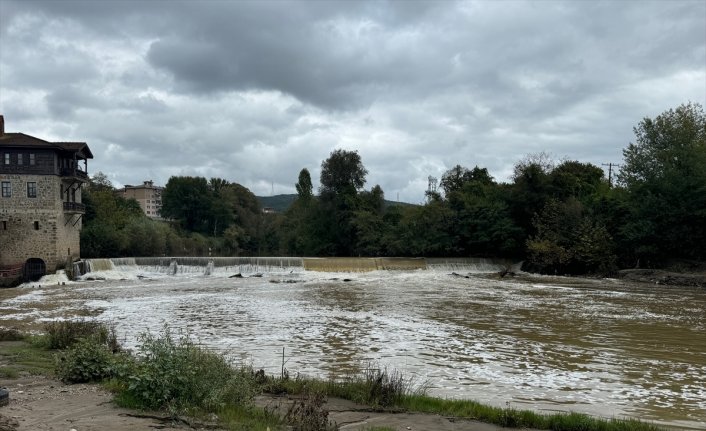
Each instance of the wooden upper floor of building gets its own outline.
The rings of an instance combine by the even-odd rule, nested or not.
[[[5,132],[4,116],[0,115],[0,174],[49,175],[55,175],[65,177],[72,177],[84,180],[88,180],[87,167],[87,160],[94,158],[86,142],[51,142],[22,133],[11,133]]]

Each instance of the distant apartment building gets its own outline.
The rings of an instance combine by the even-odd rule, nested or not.
[[[36,280],[46,274],[71,265],[76,260],[80,258],[80,233],[85,207],[81,202],[81,189],[88,180],[86,160],[94,158],[86,142],[51,142],[22,133],[5,133],[4,117],[0,114],[0,286],[12,285],[21,280]]]
[[[129,199],[135,199],[139,204],[145,214],[149,217],[155,219],[161,219],[160,212],[162,204],[162,193],[165,187],[155,186],[152,180],[144,181],[142,185],[137,186],[127,185],[122,189],[119,190],[123,197]]]

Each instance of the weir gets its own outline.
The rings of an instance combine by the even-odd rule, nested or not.
[[[87,271],[111,271],[136,272],[141,271],[168,275],[191,274],[202,274],[208,276],[218,272],[222,273],[235,274],[239,273],[246,274],[299,271],[303,270],[302,258],[290,257],[127,257],[123,258],[101,259],[85,259]]]
[[[461,272],[482,273],[498,272],[508,270],[515,272],[520,272],[521,262],[504,259],[474,258],[426,258],[427,268],[432,270]]]
[[[325,272],[350,272],[427,270],[466,273],[487,273],[507,271],[520,272],[521,262],[504,259],[474,258],[404,258],[388,257],[368,258],[346,257],[303,258],[297,257],[128,257],[124,258],[100,259],[85,259],[85,272],[106,271],[137,272],[141,271],[169,275],[191,274],[209,276],[219,273],[238,274],[255,274],[308,271]]]

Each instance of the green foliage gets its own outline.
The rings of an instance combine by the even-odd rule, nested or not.
[[[687,104],[665,112],[653,119],[644,118],[634,130],[637,138],[623,152],[625,160],[618,177],[619,182],[627,189],[627,201],[631,215],[622,228],[625,244],[643,264],[653,265],[663,262],[668,258],[706,259],[706,116],[701,105]]]
[[[212,196],[212,192],[206,179],[202,177],[187,177],[171,177],[166,184],[162,194],[162,200],[161,215],[166,218],[177,220],[180,222],[183,228],[189,231],[204,232],[208,232],[209,223],[211,216],[209,213]]]
[[[113,366],[115,362],[113,353],[107,345],[96,337],[90,337],[86,338],[81,338],[67,349],[56,356],[56,364],[55,373],[60,380],[66,383],[82,383],[87,382],[100,381],[111,376],[113,371]]]
[[[422,395],[411,395],[403,398],[397,406],[413,411],[470,419],[498,425],[505,427],[554,430],[561,431],[659,431],[663,429],[655,425],[637,420],[601,419],[578,413],[571,413],[541,414],[525,410],[518,410],[509,406],[503,408],[484,405],[472,400],[453,400],[434,398]]]
[[[530,269],[551,273],[609,273],[618,267],[661,264],[669,258],[706,259],[706,116],[701,105],[689,104],[667,111],[653,119],[646,118],[635,127],[636,140],[624,150],[625,159],[615,188],[611,187],[600,167],[570,159],[557,164],[545,153],[529,155],[516,163],[511,182],[499,185],[485,168],[454,166],[441,177],[441,193],[433,192],[425,206],[387,206],[380,186],[364,191],[367,172],[357,151],[335,150],[321,165],[319,196],[314,196],[311,175],[306,168],[299,173],[294,200],[283,215],[262,214],[257,198],[246,188],[219,178],[171,177],[163,195],[163,215],[172,218],[184,231],[146,219],[135,202],[116,198],[107,179],[97,175],[86,192],[86,224],[81,235],[83,254],[89,257],[128,255],[282,254],[304,256],[489,256],[525,258]]]
[[[309,173],[308,169],[304,168],[300,172],[297,183],[295,187],[297,191],[298,198],[302,201],[306,201],[310,200],[313,196],[313,187],[310,173]]]
[[[109,347],[111,351],[116,352],[120,350],[120,348],[115,329],[99,322],[80,320],[76,321],[62,320],[57,320],[46,323],[44,328],[47,335],[47,348],[56,350],[69,348],[74,344],[83,339],[92,339]]]
[[[364,167],[359,154],[355,151],[348,151],[339,149],[333,151],[327,159],[322,162],[321,169],[320,184],[321,182],[320,195],[325,199],[330,199],[336,195],[353,195],[362,188],[366,181],[365,177],[368,172]]]
[[[330,396],[337,397],[368,405],[377,408],[386,408],[395,406],[407,396],[424,394],[426,390],[425,385],[416,385],[413,379],[407,377],[399,371],[385,368],[369,367],[361,372],[347,376],[342,379],[333,379],[326,381],[298,377],[293,379],[287,377],[277,378],[263,376],[263,390],[270,393],[281,394],[320,393]]]
[[[550,200],[540,214],[534,218],[534,223],[537,234],[527,241],[528,257],[528,267],[541,273],[581,274],[589,272],[609,273],[615,269],[614,263],[615,259],[612,240],[606,228],[585,214],[584,206],[578,201],[573,198],[564,203],[554,200]]]
[[[246,405],[250,403],[255,394],[256,387],[252,374],[247,370],[237,370],[231,367],[223,356],[209,351],[196,345],[188,337],[182,336],[178,341],[173,338],[167,327],[158,338],[147,333],[141,336],[137,359],[129,366],[117,373],[118,379],[127,383],[122,397],[129,399],[140,408],[153,409],[167,408],[172,411],[177,412],[192,408],[199,408],[208,411],[217,411],[226,405]]]

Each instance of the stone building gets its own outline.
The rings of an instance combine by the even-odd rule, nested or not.
[[[145,214],[149,217],[153,219],[161,220],[160,212],[162,201],[162,193],[164,187],[157,186],[151,181],[144,181],[142,185],[137,186],[127,185],[118,191],[125,199],[135,199],[139,204]]]
[[[13,284],[21,280],[35,280],[43,275],[65,267],[80,258],[80,231],[85,208],[81,201],[81,190],[87,179],[87,160],[94,157],[85,142],[50,142],[22,133],[5,133],[4,118],[0,114],[0,286]]]

